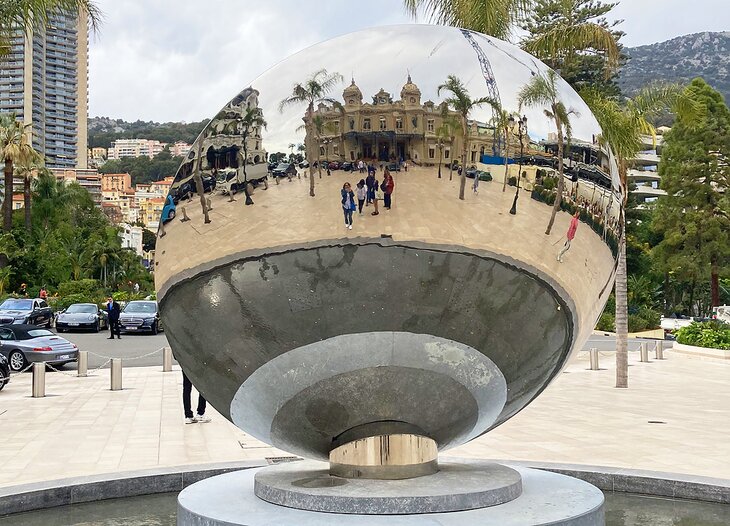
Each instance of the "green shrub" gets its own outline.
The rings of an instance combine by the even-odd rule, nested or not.
[[[638,332],[642,331],[647,330],[649,323],[647,320],[638,314],[628,314],[628,328],[629,332]]]
[[[730,350],[730,325],[717,321],[711,321],[707,322],[693,322],[688,326],[680,328],[676,333],[677,341],[682,344],[708,348],[723,349]]]
[[[602,331],[615,332],[615,317],[613,313],[609,312],[604,312],[599,319],[596,329]]]
[[[89,296],[82,294],[71,294],[63,297],[53,298],[48,303],[57,311],[63,310],[67,308],[72,304],[77,303],[90,303],[99,304],[98,300],[99,298],[95,296]]]
[[[648,307],[643,306],[638,309],[637,314],[646,321],[647,326],[645,330],[649,330],[659,328],[661,324],[661,317],[660,313]]]
[[[58,285],[58,295],[64,297],[73,294],[83,294],[89,296],[94,296],[103,295],[102,287],[99,281],[94,279],[80,279],[82,280],[63,282]]]
[[[557,185],[557,177],[545,177],[543,180],[543,185],[546,190],[552,190],[556,189]]]

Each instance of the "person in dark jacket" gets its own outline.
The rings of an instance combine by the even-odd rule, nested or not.
[[[117,338],[121,340],[119,323],[120,313],[120,307],[118,303],[111,297],[108,297],[107,308],[106,307],[107,312],[110,332],[110,337],[107,339],[114,339],[116,333]]]
[[[373,202],[375,195],[375,187],[376,181],[375,176],[370,170],[370,166],[368,166],[368,175],[365,182],[367,188],[367,192],[366,205],[369,206]]]
[[[345,227],[351,230],[352,228],[352,219],[353,213],[356,208],[354,191],[353,193],[350,183],[346,181],[341,191],[341,202],[344,214],[345,222]]]

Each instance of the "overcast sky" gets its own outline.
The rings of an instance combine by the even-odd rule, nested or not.
[[[403,10],[400,0],[269,0],[262,2],[247,0],[96,0],[104,14],[104,22],[98,34],[90,41],[90,115],[136,120],[173,121],[193,121],[212,116],[234,95],[272,65],[297,51],[326,39],[368,27],[413,22]],[[623,0],[614,10],[615,18],[625,20],[621,27],[627,34],[622,42],[629,46],[649,44],[689,33],[730,30],[729,0]],[[253,3],[258,7],[247,11]]]

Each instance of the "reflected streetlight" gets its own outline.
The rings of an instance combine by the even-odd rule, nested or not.
[[[520,183],[522,176],[522,167],[524,152],[524,139],[527,135],[527,117],[525,116],[518,120],[518,135],[520,143],[520,159],[517,179],[516,182],[516,191],[512,206],[509,213],[516,216],[517,208],[517,201],[519,197]],[[510,117],[510,122],[514,122],[513,117]]]

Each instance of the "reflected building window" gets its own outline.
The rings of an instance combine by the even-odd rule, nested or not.
[[[401,117],[397,117],[395,122],[396,126],[396,129],[401,130],[403,129],[403,121]]]
[[[433,132],[434,130],[434,122],[436,122],[432,119],[428,119],[427,122],[427,131],[429,132]]]
[[[355,121],[354,119],[350,119],[349,122],[349,128],[350,130],[354,130],[355,125]]]
[[[450,151],[449,149],[445,149],[444,152],[444,157],[445,159],[449,159],[450,157]]]
[[[435,150],[433,147],[429,147],[428,151],[428,155],[429,159],[434,159],[435,157]]]
[[[384,116],[381,116],[379,120],[380,126],[380,130],[386,130],[387,128],[386,124],[386,120]]]
[[[418,128],[418,118],[414,116],[412,119],[412,123],[414,130]]]
[[[363,121],[363,127],[362,125],[363,130],[370,130],[371,128],[371,122],[370,118],[364,118]]]

